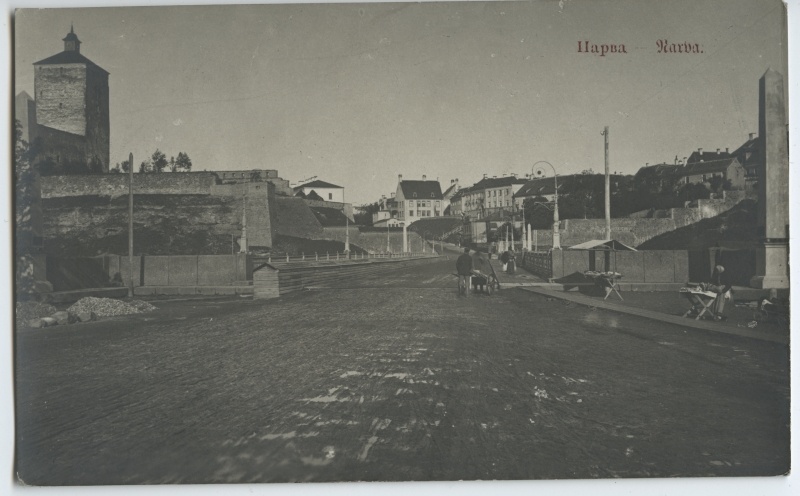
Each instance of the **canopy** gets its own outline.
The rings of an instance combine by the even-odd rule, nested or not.
[[[586,250],[609,251],[637,251],[636,249],[624,244],[624,243],[611,239],[613,240],[592,240],[572,246],[566,249],[573,250]]]

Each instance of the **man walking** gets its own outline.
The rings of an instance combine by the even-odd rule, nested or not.
[[[472,259],[469,254],[469,248],[465,246],[463,254],[459,256],[456,262],[456,268],[459,280],[459,295],[467,296],[469,291],[470,275],[471,277],[473,266]]]

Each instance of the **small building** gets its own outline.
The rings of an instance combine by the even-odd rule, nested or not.
[[[398,214],[398,207],[397,202],[395,199],[395,193],[392,193],[390,197],[382,196],[378,202],[378,211],[372,214],[372,224],[377,226],[379,222],[390,220],[394,219],[396,221]],[[397,221],[393,223],[389,225],[396,225]],[[384,227],[387,223],[383,222]]]
[[[553,177],[548,178],[541,178],[529,180],[514,194],[514,204],[518,210],[523,208],[524,202],[529,199],[538,198],[544,198],[549,202],[553,202],[555,195],[555,187]]]
[[[444,200],[439,181],[427,180],[423,174],[422,180],[403,180],[402,175],[399,175],[397,188],[395,196],[398,208],[398,219],[408,225],[421,218],[438,217],[442,216],[444,211]]]
[[[316,180],[294,187],[295,196],[300,196],[304,198],[308,198],[312,197],[312,191],[316,196],[312,198],[316,199],[317,195],[321,200],[333,202],[344,203],[344,188],[340,186],[320,180]]]

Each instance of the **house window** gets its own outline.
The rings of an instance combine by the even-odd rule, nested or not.
[[[409,217],[413,217],[414,216],[414,212],[415,211],[411,210],[409,212]]]
[[[329,199],[330,200],[332,200],[332,193],[328,193]]]

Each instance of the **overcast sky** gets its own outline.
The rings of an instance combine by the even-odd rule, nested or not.
[[[758,126],[758,79],[769,66],[786,75],[785,14],[781,1],[584,1],[507,3],[375,4],[160,7],[18,10],[15,23],[15,93],[24,90],[33,95],[33,63],[61,51],[71,23],[82,43],[81,52],[110,73],[111,163],[121,162],[132,151],[137,164],[158,147],[169,156],[184,150],[193,159],[195,170],[277,169],[282,177],[294,182],[313,176],[346,187],[346,201],[363,204],[395,190],[398,173],[407,178],[439,178],[445,188],[456,177],[466,186],[484,175],[526,174],[537,160],[551,161],[560,174],[603,169],[603,126],[610,126],[612,172],[634,173],[640,166],[686,156],[694,149],[737,148]],[[578,52],[578,41],[623,44],[628,53],[602,57]],[[703,54],[658,54],[657,40],[699,43]]]

